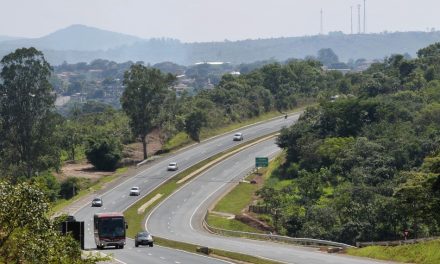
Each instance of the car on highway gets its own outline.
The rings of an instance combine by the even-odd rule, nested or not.
[[[241,141],[245,138],[243,138],[243,134],[241,133],[235,133],[233,137],[233,141]]]
[[[149,247],[153,247],[153,238],[149,232],[143,231],[144,232],[140,232],[135,235],[135,247],[137,247],[140,245],[148,245]]]
[[[103,202],[101,198],[94,198],[92,201],[92,205],[90,206],[95,207],[101,207],[103,206]]]
[[[140,195],[140,191],[139,187],[132,187],[130,190],[130,196],[138,196]]]
[[[173,162],[169,163],[169,164],[167,168],[168,171],[174,171],[178,170],[178,166],[176,162]]]

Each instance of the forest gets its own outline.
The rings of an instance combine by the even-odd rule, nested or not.
[[[338,95],[331,98],[321,98],[319,104],[307,109],[296,124],[282,131],[277,143],[284,151],[282,166],[277,169],[272,178],[259,192],[262,205],[270,206],[270,221],[278,233],[296,237],[309,237],[339,241],[351,244],[361,241],[375,241],[403,239],[406,230],[409,238],[437,236],[439,232],[440,210],[440,95],[440,44],[436,43],[418,51],[416,59],[406,59],[401,55],[394,55],[360,73],[350,73],[337,81]]]

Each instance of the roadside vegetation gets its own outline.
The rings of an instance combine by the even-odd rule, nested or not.
[[[440,240],[436,240],[432,241],[416,244],[395,246],[392,247],[374,246],[357,249],[348,249],[347,252],[350,255],[373,258],[377,259],[395,261],[407,263],[426,264],[431,264],[440,263]]]
[[[339,95],[320,100],[319,105],[307,109],[296,124],[283,130],[277,141],[278,145],[285,150],[285,160],[258,193],[260,198],[259,205],[269,207],[270,222],[277,233],[294,237],[306,237],[338,241],[354,245],[356,242],[404,239],[404,231],[408,231],[408,238],[438,236],[440,232],[440,155],[440,106],[440,43],[419,50],[417,59],[408,59],[400,55],[393,55],[382,62],[374,64],[365,72],[347,74],[339,82]],[[393,248],[383,248],[384,252],[393,252]]]
[[[215,89],[203,90],[194,95],[182,93],[178,96],[168,88],[175,76],[135,63],[125,72],[123,83],[126,88],[121,98],[122,110],[117,110],[105,104],[90,101],[80,105],[74,105],[65,116],[56,112],[54,90],[49,81],[52,69],[41,52],[33,48],[22,48],[5,56],[0,63],[0,179],[13,187],[22,184],[37,184],[51,204],[62,198],[70,199],[92,185],[75,178],[69,178],[60,182],[54,177],[65,161],[73,162],[85,158],[97,169],[112,171],[134,162],[124,150],[124,146],[134,142],[143,142],[143,158],[147,158],[149,143],[146,136],[153,131],[158,131],[160,141],[164,144],[177,137],[171,148],[181,143],[186,135],[195,142],[200,141],[208,131],[216,131],[276,112],[287,112],[304,103],[318,100],[321,104],[309,108],[297,124],[282,131],[277,144],[286,151],[285,161],[273,176],[286,184],[282,187],[265,187],[258,192],[262,204],[272,209],[268,212],[274,229],[280,234],[314,237],[352,243],[357,241],[401,238],[402,230],[409,229],[410,237],[431,236],[439,233],[439,159],[440,44],[435,44],[419,51],[417,59],[412,60],[400,55],[393,55],[382,63],[373,64],[367,72],[345,74],[323,70],[320,62],[312,60],[291,60],[284,64],[272,63],[238,76],[224,74]],[[0,250],[4,250],[9,236],[0,245]],[[0,235],[7,234],[2,221]],[[20,263],[28,256],[17,256]]]

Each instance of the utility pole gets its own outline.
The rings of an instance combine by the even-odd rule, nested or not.
[[[361,32],[361,18],[360,18],[361,16],[360,11],[361,13],[360,8],[361,7],[360,4],[357,5],[358,13],[358,34],[362,33]]]
[[[364,0],[364,7],[363,5],[364,11],[363,9],[364,13],[364,17],[362,18],[364,18],[363,25],[363,32],[365,35],[366,31],[366,0]]]

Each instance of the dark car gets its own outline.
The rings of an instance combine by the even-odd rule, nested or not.
[[[103,205],[102,199],[100,198],[94,198],[92,202],[92,207],[102,207]]]
[[[135,247],[137,247],[140,245],[148,245],[149,247],[153,247],[153,238],[149,232],[144,231],[136,234],[135,239]]]

